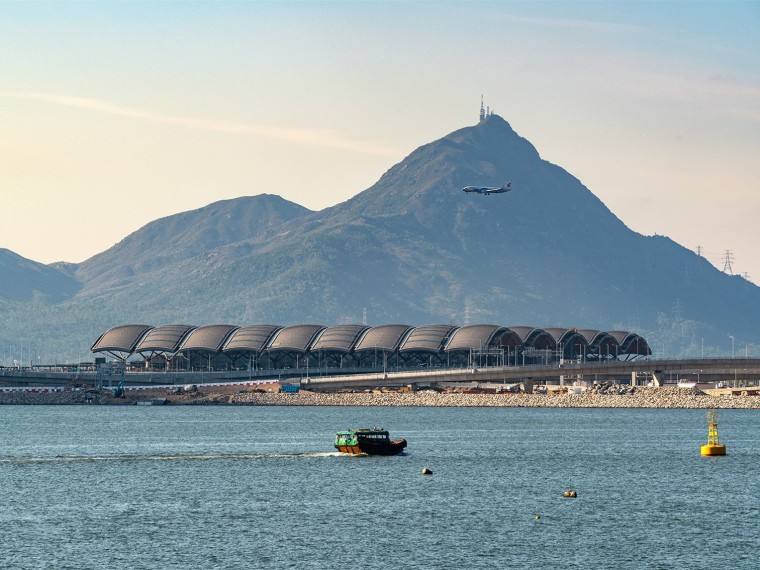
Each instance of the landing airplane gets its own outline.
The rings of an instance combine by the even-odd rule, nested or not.
[[[511,182],[506,183],[501,187],[486,187],[468,186],[462,189],[465,193],[475,193],[487,195],[492,194],[496,194],[508,192],[512,190]]]

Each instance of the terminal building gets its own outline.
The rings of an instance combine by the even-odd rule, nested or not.
[[[455,368],[493,366],[513,366],[560,363],[564,361],[591,361],[630,360],[651,355],[650,347],[643,337],[631,332],[521,326],[431,324],[417,327],[400,324],[373,326],[353,324],[332,326],[309,324],[286,326],[263,324],[240,327],[226,324],[202,326],[178,325],[153,326],[136,324],[115,326],[103,333],[91,347],[92,353],[109,355],[133,370],[220,371],[233,370],[305,370],[341,372],[368,371],[394,371],[434,367]]]

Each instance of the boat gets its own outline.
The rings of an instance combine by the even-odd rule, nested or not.
[[[388,431],[381,428],[357,428],[352,430],[341,431],[336,434],[334,446],[339,452],[355,455],[395,455],[403,451],[407,444],[404,438],[391,440]]]

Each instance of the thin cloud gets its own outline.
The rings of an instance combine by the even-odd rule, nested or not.
[[[403,150],[370,142],[350,140],[330,130],[306,129],[296,129],[251,125],[181,116],[173,116],[117,105],[99,99],[34,92],[2,92],[1,97],[43,102],[73,108],[171,125],[184,128],[242,135],[301,144],[349,151],[381,156],[396,156]]]

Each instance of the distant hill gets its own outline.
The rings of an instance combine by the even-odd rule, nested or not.
[[[0,248],[0,301],[36,301],[57,303],[73,297],[80,288],[80,284],[68,272],[27,259],[7,249]]]
[[[739,346],[756,341],[760,310],[760,288],[739,277],[723,274],[705,260],[664,236],[643,236],[631,230],[571,174],[547,161],[501,117],[491,116],[476,125],[464,128],[419,148],[389,170],[373,186],[345,202],[316,213],[274,196],[260,195],[221,202],[150,223],[104,252],[68,270],[82,285],[73,300],[40,300],[31,312],[29,302],[10,305],[7,321],[21,323],[21,314],[35,313],[26,330],[58,346],[88,346],[105,328],[126,322],[207,324],[225,322],[242,325],[269,322],[284,324],[361,322],[365,308],[371,324],[483,323],[632,330],[648,337],[655,353],[694,355],[703,342],[709,354],[730,349],[730,335]],[[471,184],[499,186],[511,179],[513,192],[489,196],[466,194],[460,188]]]
[[[81,263],[75,272],[76,277],[84,284],[86,292],[111,286],[120,287],[133,278],[142,276],[227,245],[252,239],[272,237],[283,223],[303,216],[312,211],[276,196],[266,194],[217,202],[202,208],[162,218],[148,224],[109,249]]]

